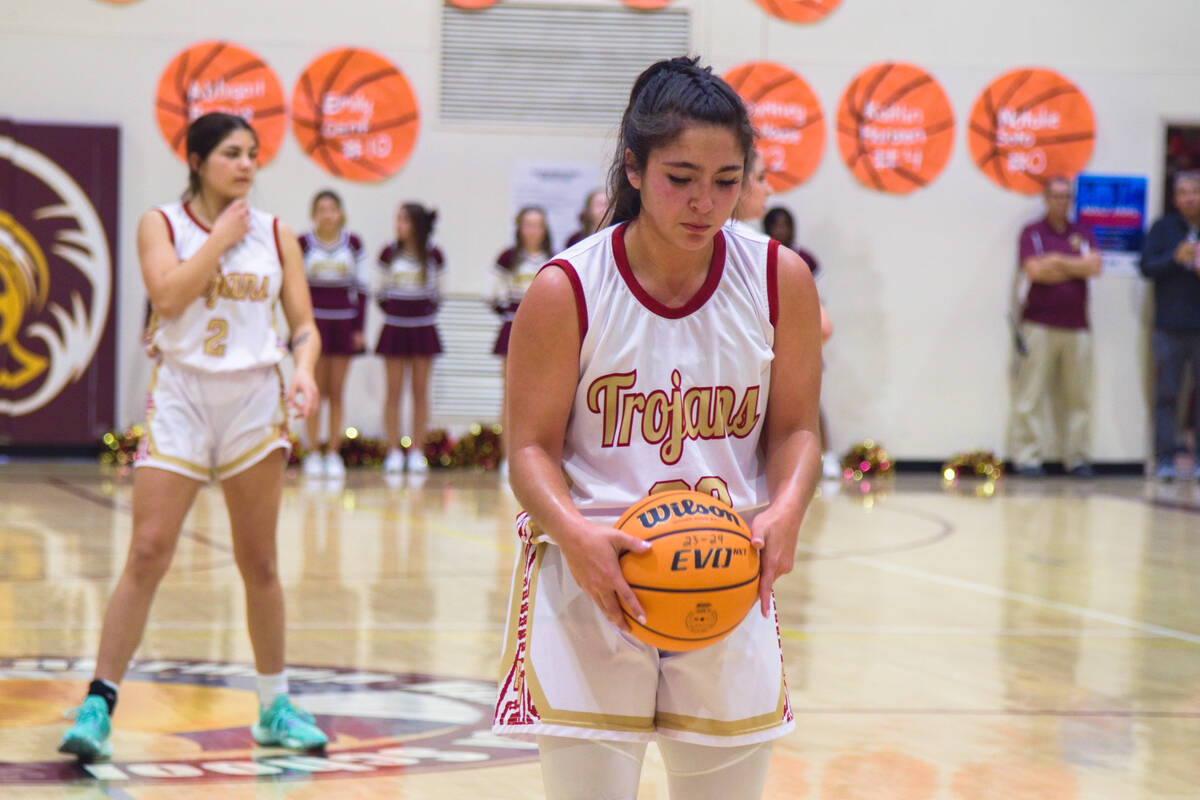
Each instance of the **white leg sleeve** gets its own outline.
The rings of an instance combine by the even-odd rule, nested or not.
[[[658,742],[668,774],[669,795],[673,800],[755,800],[763,796],[771,750],[770,741],[739,747],[713,747],[660,738]]]
[[[546,736],[537,736],[546,800],[633,800],[637,794],[646,743],[621,742]]]

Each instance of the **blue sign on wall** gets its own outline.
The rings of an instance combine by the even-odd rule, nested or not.
[[[1075,195],[1076,221],[1089,226],[1095,234],[1102,252],[1141,252],[1145,225],[1147,181],[1145,177],[1122,176],[1107,176],[1083,174],[1078,177]]]

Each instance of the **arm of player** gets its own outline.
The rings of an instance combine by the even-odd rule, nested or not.
[[[321,351],[320,337],[314,321],[310,294],[299,244],[294,234],[286,224],[278,222],[278,233],[283,269],[283,281],[281,289],[281,301],[290,332],[290,346],[294,363],[293,373],[286,394],[289,405],[303,418],[307,417],[317,408],[319,396],[314,377],[314,368]]]
[[[621,573],[617,555],[625,550],[647,550],[650,544],[612,528],[588,522],[573,504],[561,468],[563,444],[578,382],[580,334],[574,294],[569,278],[560,268],[548,267],[536,276],[520,305],[513,326],[507,362],[508,416],[506,423],[511,484],[515,495],[539,527],[559,546],[576,582],[589,594],[612,624],[629,631],[618,601],[619,596],[639,620],[644,620],[643,610]]]
[[[819,302],[811,273],[800,257],[781,247],[778,256],[778,317],[775,327],[774,356],[765,422],[766,470],[770,503],[754,520],[751,526],[753,546],[760,550],[760,610],[765,618],[769,613],[772,587],[776,579],[792,570],[799,529],[820,474],[819,405],[821,374],[821,342]]]
[[[138,225],[137,240],[140,267],[151,304],[160,316],[168,319],[178,316],[190,303],[203,294],[212,279],[219,271],[219,259],[225,251],[242,240],[250,228],[250,210],[244,199],[239,199],[228,206],[218,217],[208,238],[195,254],[184,262],[179,260],[166,219],[158,210],[152,210],[143,215]]]

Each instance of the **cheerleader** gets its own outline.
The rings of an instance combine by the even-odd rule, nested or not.
[[[345,214],[341,199],[334,191],[325,189],[313,198],[311,212],[314,229],[299,237],[313,306],[313,312],[323,345],[323,351],[315,369],[315,378],[322,398],[328,401],[329,440],[320,444],[320,410],[308,418],[306,425],[311,452],[303,462],[306,476],[340,478],[345,476],[345,465],[340,453],[343,435],[343,398],[345,381],[351,357],[364,352],[363,323],[368,282],[366,253],[361,237],[345,230]]]
[[[601,228],[608,214],[609,206],[607,190],[603,188],[599,188],[592,191],[587,197],[578,217],[581,225],[581,229],[572,234],[565,245],[570,247],[595,232]]]
[[[379,284],[377,298],[385,317],[375,352],[385,358],[386,390],[384,421],[388,452],[383,465],[386,472],[424,473],[429,468],[423,450],[428,427],[430,380],[433,358],[443,351],[436,323],[444,261],[442,253],[429,242],[438,213],[413,201],[399,206],[395,223],[396,240],[383,249],[379,257]],[[407,455],[401,450],[400,407],[406,372],[412,399],[412,433]]]
[[[501,420],[503,426],[507,426],[507,379],[505,374],[509,339],[513,320],[522,297],[535,276],[551,255],[551,240],[544,210],[535,206],[526,206],[519,211],[515,219],[514,245],[499,254],[495,266],[496,278],[492,305],[494,310],[503,317],[504,322],[493,348],[493,354],[501,357],[502,391]],[[507,473],[507,463],[503,438],[502,437],[500,470],[502,475]]]

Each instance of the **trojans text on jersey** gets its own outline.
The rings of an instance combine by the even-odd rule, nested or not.
[[[679,370],[671,372],[671,388],[654,389],[648,393],[633,391],[637,380],[637,371],[604,375],[593,381],[587,390],[587,404],[591,413],[603,415],[603,447],[629,446],[639,414],[641,436],[648,444],[660,444],[660,457],[665,464],[675,464],[680,460],[685,440],[724,438],[728,436],[744,438],[754,430],[760,418],[758,410],[759,385],[747,387],[739,401],[735,389],[727,386],[683,388]]]
[[[214,308],[219,297],[239,301],[249,300],[255,302],[262,302],[270,297],[269,286],[270,276],[251,273],[242,273],[222,274],[218,273],[210,281],[205,290],[206,305],[210,308]]]

